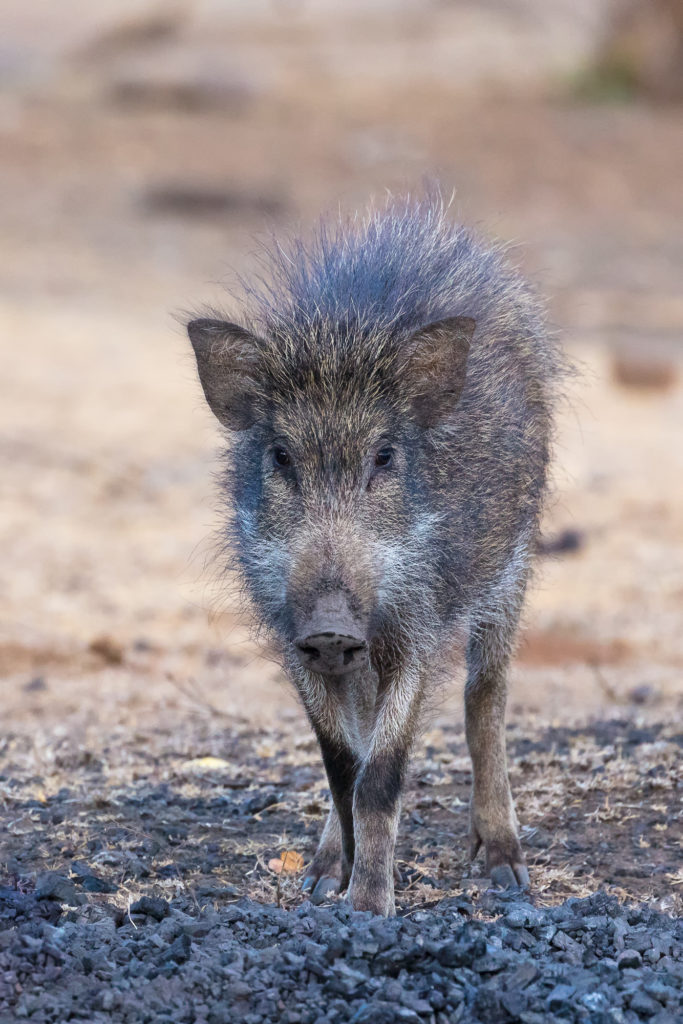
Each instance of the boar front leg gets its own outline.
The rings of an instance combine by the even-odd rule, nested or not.
[[[486,870],[493,882],[503,887],[518,885],[529,886],[529,877],[518,836],[516,818],[508,778],[505,739],[505,714],[507,690],[507,673],[510,650],[510,626],[485,624],[472,631],[467,651],[468,677],[465,692],[466,735],[473,765],[473,783],[470,824],[470,853],[473,860],[483,843],[486,857]]]
[[[380,689],[376,719],[368,751],[364,758],[355,782],[353,798],[353,818],[355,853],[348,897],[355,910],[368,910],[386,917],[395,913],[394,888],[394,857],[402,791],[415,732],[423,693],[422,681],[418,672],[408,671],[393,678]]]
[[[354,856],[353,792],[360,755],[359,749],[360,735],[358,713],[372,697],[375,688],[372,680],[347,676],[342,686],[329,684],[319,675],[297,672],[295,668],[292,673],[309,720],[318,740],[332,798],[332,805],[315,856],[306,871],[302,888],[314,902],[320,902],[327,894],[339,892],[347,887],[351,874]]]
[[[307,869],[302,888],[303,892],[310,894],[313,902],[321,902],[328,894],[342,891],[349,884],[354,856],[354,838],[352,805],[356,760],[350,749],[341,741],[321,729],[319,723],[313,727],[317,733],[333,801],[315,856]]]

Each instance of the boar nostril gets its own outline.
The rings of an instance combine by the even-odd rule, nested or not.
[[[320,652],[319,649],[311,645],[303,644],[296,644],[300,651],[312,660],[314,660],[320,656]]]
[[[345,650],[343,654],[343,660],[345,666],[351,663],[357,653],[364,651],[366,645],[362,644],[356,646],[350,647]]]

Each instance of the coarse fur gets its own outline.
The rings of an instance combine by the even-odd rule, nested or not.
[[[212,409],[232,433],[226,453],[227,531],[235,568],[260,622],[275,642],[319,740],[333,796],[333,809],[307,882],[317,895],[349,883],[353,906],[388,914],[393,908],[393,854],[403,780],[424,702],[448,659],[458,629],[469,634],[466,724],[474,768],[471,838],[473,854],[484,843],[489,871],[501,884],[527,882],[505,766],[504,727],[506,671],[525,589],[546,485],[554,401],[564,362],[547,330],[541,304],[498,247],[485,244],[452,221],[438,196],[421,200],[393,200],[364,218],[321,224],[311,242],[297,241],[264,254],[261,283],[245,285],[247,304],[242,327],[217,319],[200,319],[189,325],[205,392]],[[313,671],[300,652],[317,657],[315,643],[350,633],[368,659],[340,678]],[[316,626],[325,608],[340,608],[347,627],[326,631]]]

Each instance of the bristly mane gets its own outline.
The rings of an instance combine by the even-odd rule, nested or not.
[[[528,318],[536,313],[526,286],[508,264],[500,246],[480,243],[469,230],[450,221],[447,206],[439,195],[430,195],[423,199],[390,198],[383,208],[373,209],[363,217],[321,221],[309,242],[294,238],[285,246],[276,244],[258,254],[262,272],[258,284],[241,282],[247,297],[247,314],[255,329],[278,336],[308,333],[327,323],[373,335],[404,334],[435,320],[452,315],[471,315],[481,328],[511,311],[510,306],[523,306]]]

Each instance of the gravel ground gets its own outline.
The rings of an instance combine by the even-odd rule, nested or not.
[[[138,732],[131,746],[127,730],[78,750],[24,737],[11,737],[0,754],[6,875],[0,891],[0,1024],[22,1019],[55,1024],[71,1020],[216,1024],[286,1022],[500,1021],[533,1024],[556,1020],[617,1024],[646,1020],[672,1024],[683,1015],[683,921],[678,891],[681,885],[680,732],[635,710],[628,717],[563,728],[527,722],[509,725],[510,760],[532,880],[531,894],[498,892],[466,862],[466,832],[470,773],[461,726],[435,728],[425,736],[407,792],[397,851],[402,880],[397,889],[398,917],[390,921],[351,911],[343,898],[315,907],[299,894],[303,866],[315,847],[327,801],[318,752],[296,725],[255,735],[247,726],[226,731],[210,717],[183,726],[174,715]]]
[[[160,898],[145,898],[132,905],[126,915],[109,905],[68,907],[86,899],[69,880],[47,873],[32,895],[6,889],[0,892],[0,1022],[7,1024],[19,1018],[51,1023],[71,1020],[143,1022],[162,1021],[220,1024],[274,1022],[380,1022],[521,1021],[528,1024],[556,1021],[676,1023],[683,1012],[683,923],[644,905],[625,906],[603,892],[544,910],[526,902],[521,894],[485,893],[476,906],[466,897],[446,899],[434,908],[387,920],[351,911],[343,901],[330,908],[303,903],[292,911],[243,899],[219,910],[190,914]]]

